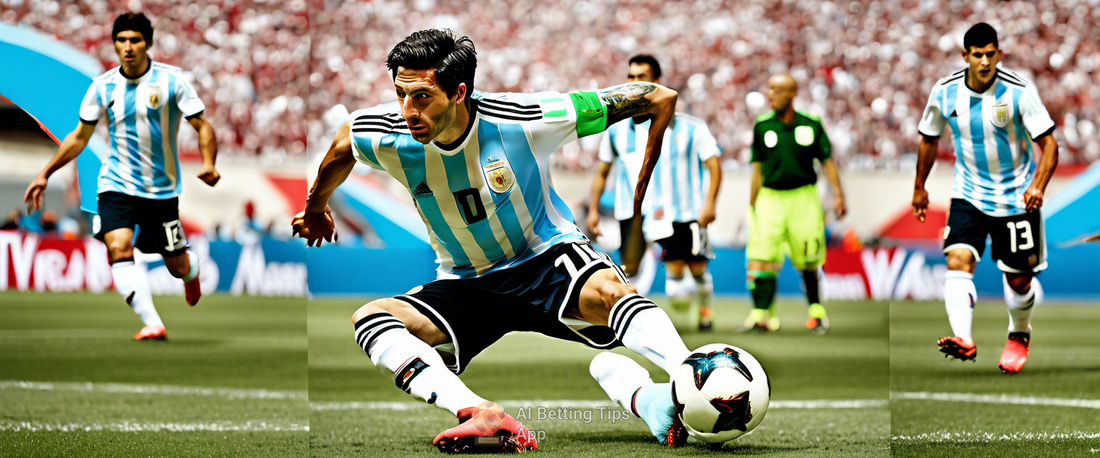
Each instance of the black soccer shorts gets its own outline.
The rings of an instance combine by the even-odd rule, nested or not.
[[[111,191],[98,194],[99,228],[95,235],[98,240],[103,241],[107,233],[120,228],[128,228],[135,231],[134,247],[145,253],[157,253],[169,257],[183,254],[188,247],[179,218],[178,205],[178,198],[162,199],[148,199]]]
[[[996,261],[999,269],[1009,273],[1037,273],[1046,268],[1046,247],[1041,212],[1037,210],[1018,215],[1001,217],[989,216],[964,199],[952,199],[947,225],[944,229],[944,253],[960,248],[970,249],[978,261],[985,248],[987,234],[991,241],[991,258]]]
[[[708,240],[706,227],[700,225],[695,221],[689,222],[673,222],[673,235],[657,241],[663,249],[662,260],[666,262],[671,261],[702,261],[714,257]]]
[[[576,305],[583,285],[592,274],[605,269],[613,269],[625,284],[625,276],[607,255],[596,251],[586,243],[562,243],[516,266],[488,273],[472,279],[440,279],[415,288],[396,299],[411,305],[430,320],[449,337],[454,347],[454,359],[446,358],[449,369],[459,375],[472,359],[506,334],[513,331],[536,332],[555,338],[577,342],[599,349],[610,349],[621,345],[609,327],[596,325],[562,316],[565,310]]]

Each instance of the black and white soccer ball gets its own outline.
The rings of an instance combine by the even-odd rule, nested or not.
[[[770,384],[762,367],[754,357],[743,349],[725,344],[710,344],[693,351],[683,364],[676,369],[672,376],[672,395],[677,414],[691,435],[706,443],[718,444],[735,439],[751,431],[762,421],[768,408],[770,397]]]

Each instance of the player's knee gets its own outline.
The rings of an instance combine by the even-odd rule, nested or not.
[[[947,265],[949,270],[963,271],[972,272],[974,268],[974,259],[972,253],[968,250],[952,250],[947,257]]]
[[[131,258],[134,256],[132,244],[127,240],[112,240],[107,247],[111,262],[116,262],[120,260]]]
[[[1006,274],[1005,277],[1006,281],[1011,289],[1018,294],[1025,294],[1030,286],[1032,278],[1030,275],[1020,275]]]
[[[357,323],[364,318],[377,313],[388,313],[393,315],[395,310],[401,303],[393,299],[379,299],[366,304],[355,311],[352,316],[352,324]]]
[[[637,294],[637,289],[632,285],[624,284],[617,281],[607,280],[597,286],[597,290],[603,302],[604,306],[607,310],[611,310],[622,298],[633,294]]]

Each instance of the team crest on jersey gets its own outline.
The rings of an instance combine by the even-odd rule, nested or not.
[[[145,90],[146,94],[146,103],[148,108],[154,110],[159,109],[163,101],[163,97],[160,86],[155,85],[147,85]]]
[[[814,140],[814,129],[810,126],[801,125],[803,126],[797,126],[794,131],[794,135],[796,143],[802,146],[809,146],[813,144]]]
[[[1009,111],[1009,104],[998,104],[992,106],[992,114],[991,121],[995,126],[1003,128],[1007,126],[1010,118]]]
[[[497,193],[503,193],[508,191],[515,184],[515,177],[508,163],[503,160],[499,160],[494,156],[490,155],[486,160],[486,164],[483,167],[486,182],[493,191]]]

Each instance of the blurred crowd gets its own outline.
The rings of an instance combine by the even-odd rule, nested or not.
[[[29,0],[0,0],[0,22],[37,30],[51,35],[99,59],[105,69],[117,67],[119,62],[112,43],[112,25],[118,15],[127,11],[144,12],[154,26],[154,42],[149,52],[153,60],[180,67],[206,106],[205,116],[216,130],[220,154],[259,156],[277,161],[288,155],[301,155],[305,152],[306,130],[305,102],[310,89],[302,82],[308,73],[309,39],[309,6],[305,0],[274,1],[252,0],[202,0],[191,2],[164,0],[95,0],[76,2]],[[198,155],[196,135],[193,129],[180,129],[181,155]]]
[[[387,52],[406,35],[422,28],[447,27],[473,38],[479,52],[475,89],[492,92],[564,91],[605,87],[625,82],[628,58],[637,53],[651,53],[660,60],[665,74],[661,82],[682,92],[678,109],[704,118],[722,145],[727,169],[747,164],[753,119],[768,109],[765,86],[768,75],[787,71],[801,84],[795,107],[821,115],[831,138],[836,159],[846,168],[912,168],[920,138],[916,128],[934,82],[965,66],[960,54],[963,33],[976,22],[988,22],[999,31],[1004,64],[1033,82],[1056,123],[1062,164],[1087,163],[1100,158],[1100,134],[1096,123],[1100,106],[1100,0],[1047,0],[1007,2],[948,0],[851,1],[702,0],[690,2],[619,0],[516,0],[472,3],[463,1],[401,0],[380,2],[325,2],[326,9],[311,13],[312,54],[308,108],[311,120],[309,141],[323,152],[331,138],[331,127],[320,121],[328,109],[340,103],[353,110],[393,100],[392,84],[383,67]],[[581,169],[593,165],[596,146],[590,141],[556,156],[557,166]],[[953,159],[952,141],[940,141],[942,159]]]

